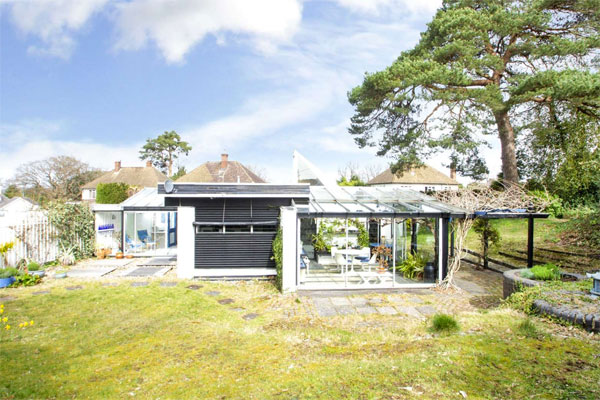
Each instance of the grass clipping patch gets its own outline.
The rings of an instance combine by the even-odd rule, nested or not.
[[[459,331],[460,329],[459,325],[455,318],[449,315],[440,313],[433,316],[432,321],[430,328],[430,332],[441,333],[451,333]]]

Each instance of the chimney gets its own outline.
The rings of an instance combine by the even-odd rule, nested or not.
[[[222,155],[221,153],[221,159],[220,168],[222,169],[226,169],[228,162],[228,155],[227,153],[223,153]]]
[[[456,168],[454,164],[453,163],[450,167],[450,178],[452,179],[456,179]]]
[[[152,167],[152,162],[148,160],[146,162],[146,167]]]
[[[115,164],[114,171],[117,172],[121,169],[121,161],[115,161]]]

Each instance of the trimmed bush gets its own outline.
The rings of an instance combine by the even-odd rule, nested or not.
[[[454,332],[459,330],[459,326],[457,321],[451,316],[446,314],[435,314],[432,319],[431,331],[439,333],[447,333]]]
[[[28,271],[39,271],[41,268],[40,264],[36,262],[33,261],[28,264],[27,263],[27,267]]]
[[[129,185],[122,183],[101,183],[97,185],[96,192],[96,203],[101,204],[118,204],[126,200],[129,196],[128,192],[129,188]]]

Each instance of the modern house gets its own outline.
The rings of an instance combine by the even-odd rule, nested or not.
[[[367,185],[375,187],[387,187],[412,190],[425,193],[436,191],[449,190],[458,190],[459,184],[456,180],[455,171],[452,169],[449,177],[431,166],[423,165],[423,166],[411,169],[402,173],[393,174],[390,167],[369,181]]]
[[[199,166],[187,174],[176,180],[179,183],[198,183],[202,182],[207,183],[266,183],[265,181],[244,165],[237,161],[230,161],[225,153],[221,155],[221,161],[215,162],[207,162]]]
[[[90,202],[95,202],[96,196],[96,189],[99,183],[124,183],[136,188],[156,188],[157,184],[168,180],[167,176],[160,171],[153,167],[150,161],[146,162],[145,167],[121,167],[121,161],[115,161],[115,165],[113,170],[105,173],[82,187],[82,200]]]

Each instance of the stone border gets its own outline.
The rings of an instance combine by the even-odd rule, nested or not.
[[[544,300],[538,299],[533,302],[533,307],[542,314],[556,317],[562,320],[584,327],[587,331],[594,332],[600,332],[600,314],[585,314],[576,309],[572,309],[562,306],[555,306]]]
[[[527,270],[527,268],[522,269],[518,269],[505,271],[503,274],[503,298],[507,298],[513,293],[518,291],[519,286],[524,287],[528,287],[539,286],[545,283],[545,281],[538,281],[521,277],[519,274],[522,271]],[[575,278],[578,280],[584,280],[588,278],[586,276],[574,273],[566,273],[562,272],[561,275]]]

